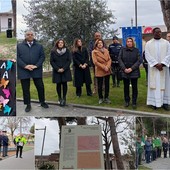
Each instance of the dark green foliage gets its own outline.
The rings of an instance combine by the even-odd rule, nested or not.
[[[49,169],[50,170],[54,170],[55,169],[54,165],[52,165],[48,163],[46,164],[45,164],[39,167],[39,169],[44,169],[45,170]]]
[[[47,42],[48,41],[52,41],[59,38],[64,38],[69,46],[73,43],[74,38],[81,37],[86,43],[92,39],[94,32],[99,31],[105,36],[108,37],[110,36],[110,33],[114,34],[114,30],[109,29],[110,24],[114,24],[114,17],[111,11],[107,7],[106,0],[49,0],[43,0],[39,1],[35,0],[30,0],[27,2],[29,5],[29,9],[30,15],[25,15],[24,17],[26,22],[29,27],[34,29],[36,33],[40,36],[38,38],[43,40]]]

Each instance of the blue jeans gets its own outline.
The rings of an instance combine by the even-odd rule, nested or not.
[[[151,151],[146,151],[146,163],[152,162],[151,161]]]
[[[3,157],[8,156],[7,154],[8,148],[8,146],[3,146]]]

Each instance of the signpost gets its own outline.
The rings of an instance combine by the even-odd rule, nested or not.
[[[62,126],[61,140],[60,159],[59,165],[59,169],[90,169],[97,170],[104,169],[103,147],[102,140],[101,131],[101,127],[98,125],[85,125],[81,126]]]

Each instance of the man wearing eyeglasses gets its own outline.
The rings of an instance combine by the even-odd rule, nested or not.
[[[43,66],[42,66],[45,59],[45,55],[44,53],[43,46],[38,43],[35,39],[34,36],[34,32],[30,30],[27,30],[25,34],[25,40],[17,45],[17,69],[18,79],[20,79],[23,92],[24,104],[26,105],[25,112],[29,112],[31,110],[31,106],[30,87],[30,79],[32,78],[37,90],[40,104],[41,104],[41,107],[46,108],[48,108],[48,104],[46,103],[45,102],[45,93],[43,79],[42,81]]]

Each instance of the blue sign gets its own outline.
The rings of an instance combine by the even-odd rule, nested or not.
[[[138,27],[122,27],[122,40],[123,46],[126,46],[126,39],[130,37],[134,39],[135,45],[135,47],[139,49],[141,57],[142,57],[142,27],[140,26]]]

